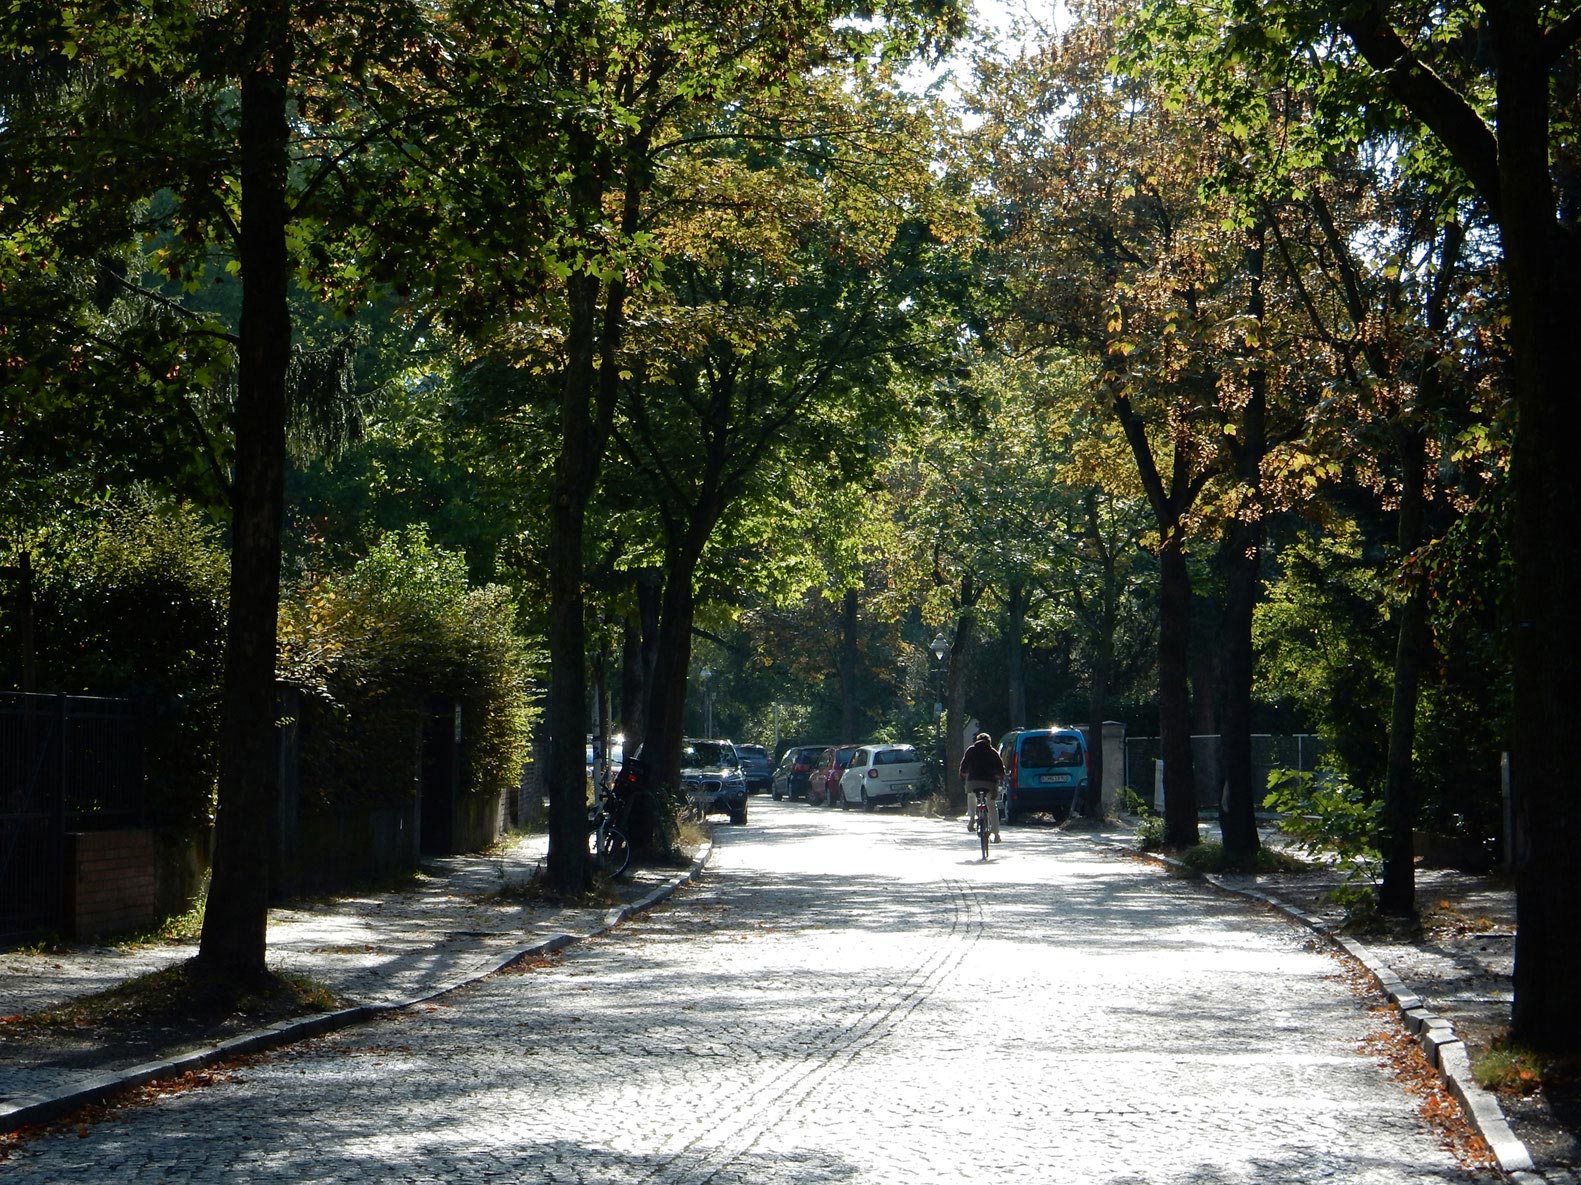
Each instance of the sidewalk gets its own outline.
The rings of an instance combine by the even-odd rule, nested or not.
[[[339,1012],[312,1015],[236,1036],[199,1050],[154,1042],[146,1049],[116,1053],[61,1045],[40,1058],[39,1040],[9,1035],[0,1021],[0,1133],[44,1121],[119,1090],[247,1052],[360,1021],[380,1011],[407,1006],[452,989],[534,953],[543,953],[601,932],[662,899],[697,874],[710,853],[706,845],[689,869],[636,869],[614,885],[620,903],[609,907],[565,907],[535,902],[515,892],[529,883],[546,855],[547,836],[529,834],[495,853],[426,860],[412,886],[396,891],[347,895],[270,911],[267,953],[272,970],[309,977],[333,992],[346,1006]],[[193,957],[195,945],[173,944],[134,948],[87,945],[52,950],[0,952],[0,1019],[48,1010]]]
[[[1581,1139],[1567,1098],[1538,1093],[1524,1098],[1495,1097],[1474,1083],[1470,1064],[1508,1030],[1513,992],[1515,894],[1508,879],[1441,868],[1416,869],[1416,896],[1421,928],[1381,927],[1358,937],[1345,933],[1346,912],[1329,898],[1344,879],[1337,871],[1317,866],[1303,872],[1204,876],[1216,887],[1266,904],[1324,937],[1357,961],[1388,999],[1474,1127],[1489,1144],[1501,1168],[1520,1184],[1574,1185],[1577,1180],[1575,1154]],[[1185,866],[1171,857],[1136,850],[1134,820],[1091,830],[1092,839],[1186,872]],[[1288,847],[1283,837],[1270,828],[1261,834],[1266,847]],[[1217,840],[1217,828],[1204,823],[1203,840]]]

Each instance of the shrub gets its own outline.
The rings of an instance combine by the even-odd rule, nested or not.
[[[304,807],[317,809],[402,802],[412,794],[418,728],[434,699],[462,703],[464,786],[481,794],[515,786],[525,754],[529,723],[525,695],[530,653],[515,628],[514,603],[507,590],[494,586],[470,588],[463,558],[433,546],[421,527],[388,534],[352,571],[318,578],[301,585],[282,608],[282,675],[304,691],[300,782]]]
[[[35,552],[35,628],[39,686],[46,691],[134,698],[144,701],[144,750],[151,822],[181,826],[204,823],[211,818],[228,588],[228,561],[216,528],[193,510],[167,504],[142,491],[132,491],[91,511],[61,517],[43,532]]]
[[[1280,829],[1311,853],[1331,858],[1345,876],[1345,884],[1331,895],[1356,919],[1373,911],[1383,862],[1377,844],[1381,803],[1370,799],[1344,777],[1331,772],[1275,770],[1270,773],[1270,791],[1263,805],[1281,814]]]

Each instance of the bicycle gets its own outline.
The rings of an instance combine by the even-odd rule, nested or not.
[[[620,809],[625,805],[610,791],[599,796],[590,812],[590,853],[596,868],[609,878],[616,878],[624,873],[631,860],[631,844],[624,828],[627,811]]]
[[[990,823],[988,815],[988,789],[978,788],[973,790],[976,800],[974,811],[975,827],[980,843],[982,861],[987,862],[989,858],[990,830]]]
[[[629,865],[632,853],[627,829],[633,801],[638,794],[646,793],[647,765],[636,758],[627,758],[612,782],[598,793],[589,816],[591,856],[597,869],[611,879],[621,876]]]

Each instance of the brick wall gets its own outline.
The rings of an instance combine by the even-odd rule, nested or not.
[[[67,891],[66,916],[72,935],[78,939],[151,926],[156,918],[156,878],[154,837],[149,830],[122,830],[73,833],[67,836]]]

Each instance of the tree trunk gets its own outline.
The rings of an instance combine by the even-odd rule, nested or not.
[[[1084,500],[1086,538],[1092,554],[1098,562],[1101,574],[1095,615],[1089,615],[1089,642],[1092,652],[1092,669],[1088,700],[1088,749],[1089,813],[1097,814],[1101,808],[1105,760],[1103,729],[1107,711],[1107,696],[1114,664],[1114,643],[1118,614],[1119,580],[1116,558],[1103,537],[1097,490],[1089,490]]]
[[[962,610],[956,624],[948,662],[946,684],[945,761],[944,777],[947,807],[951,813],[963,813],[966,808],[964,787],[959,775],[959,767],[965,751],[963,732],[966,723],[965,702],[965,669],[974,640],[975,609],[967,608]],[[971,593],[972,579],[967,577],[963,579],[964,600],[974,604],[976,599]]]
[[[596,275],[573,274],[566,282],[568,316],[565,371],[561,395],[561,441],[556,466],[547,545],[549,607],[547,639],[550,661],[549,839],[545,870],[548,883],[559,892],[576,895],[587,887],[589,876],[585,748],[587,636],[583,593],[585,512],[595,487],[609,436],[620,373],[618,357],[625,319],[626,284],[621,276],[604,283]],[[604,190],[608,167],[597,129],[575,127],[572,132],[575,175],[570,187],[573,220],[590,238],[605,219]],[[634,171],[628,179],[622,234],[631,233],[637,202],[629,187],[637,184]]]
[[[857,693],[858,640],[857,635],[858,613],[858,596],[855,588],[847,588],[843,596],[841,610],[841,641],[839,649],[839,675],[841,695],[841,737],[844,742],[856,742],[861,728],[858,709]]]
[[[545,874],[558,892],[580,894],[588,884],[585,731],[587,690],[583,574],[585,509],[596,478],[598,454],[592,444],[594,365],[599,283],[595,278],[574,276],[566,283],[569,315],[566,374],[561,399],[561,437],[551,506],[547,553],[549,608],[547,635],[551,692],[549,704],[549,840]]]
[[[1191,847],[1198,842],[1197,810],[1193,766],[1188,662],[1191,602],[1191,579],[1178,530],[1167,534],[1160,549],[1159,687],[1159,729],[1164,772],[1164,801],[1165,842],[1172,847]]]
[[[613,658],[606,623],[601,628],[595,669],[594,692],[597,744],[596,756],[601,777],[608,774],[613,735],[611,669]]]
[[[1201,486],[1189,476],[1186,459],[1178,447],[1167,487],[1158,466],[1146,428],[1124,394],[1116,394],[1113,406],[1128,442],[1159,530],[1160,595],[1158,652],[1160,745],[1163,763],[1165,843],[1174,847],[1189,847],[1199,842],[1191,736],[1190,655],[1192,588],[1183,535],[1182,518]]]
[[[1107,697],[1113,665],[1114,637],[1117,616],[1118,580],[1113,556],[1100,548],[1103,568],[1100,595],[1099,615],[1091,642],[1093,648],[1091,677],[1088,700],[1088,800],[1084,807],[1089,814],[1097,814],[1101,807],[1105,759],[1103,740],[1104,723],[1107,715]]]
[[[1496,120],[1492,129],[1468,106],[1444,99],[1440,78],[1407,62],[1379,7],[1363,5],[1341,24],[1397,98],[1438,135],[1485,199],[1499,222],[1508,290],[1509,343],[1517,417],[1511,464],[1513,503],[1510,525],[1515,572],[1515,620],[1510,634],[1514,689],[1511,754],[1517,920],[1511,1036],[1521,1044],[1551,1053],[1581,1053],[1581,1031],[1570,1021],[1581,994],[1581,944],[1573,940],[1574,920],[1581,911],[1581,785],[1566,743],[1581,707],[1581,569],[1574,533],[1581,516],[1581,471],[1571,454],[1576,374],[1581,371],[1581,336],[1574,325],[1581,300],[1581,245],[1555,212],[1574,208],[1574,181],[1550,169],[1550,79],[1576,52],[1574,37],[1559,25],[1545,29],[1546,16],[1536,5],[1498,0],[1485,6],[1486,45],[1495,73]],[[1556,201],[1556,178],[1571,189]]]
[[[1222,653],[1223,693],[1220,740],[1222,795],[1220,806],[1220,826],[1226,866],[1249,870],[1260,845],[1254,811],[1261,796],[1252,782],[1251,719],[1254,667],[1252,649],[1252,618],[1260,581],[1262,527],[1260,521],[1236,523],[1225,545],[1227,570]]]
[[[1490,5],[1492,40],[1498,60],[1499,212],[1509,291],[1510,338],[1518,422],[1512,456],[1516,618],[1512,632],[1514,691],[1511,763],[1516,830],[1514,853],[1518,921],[1514,975],[1513,1037],[1520,1043],[1557,1054],[1581,1052],[1581,1035],[1572,1019],[1581,991],[1581,944],[1574,939],[1575,918],[1581,913],[1581,775],[1566,743],[1581,716],[1581,556],[1574,537],[1581,514],[1581,472],[1572,455],[1576,376],[1581,370],[1581,334],[1576,333],[1576,310],[1581,307],[1581,256],[1572,231],[1555,223],[1549,167],[1548,109],[1550,71],[1534,9],[1512,4]]]
[[[1246,375],[1247,398],[1234,439],[1237,483],[1243,500],[1228,535],[1223,644],[1223,707],[1220,732],[1223,791],[1220,807],[1220,825],[1226,866],[1250,871],[1260,845],[1254,813],[1267,788],[1253,785],[1251,744],[1253,683],[1255,674],[1252,633],[1254,610],[1261,587],[1261,563],[1265,529],[1261,496],[1261,468],[1267,448],[1267,374],[1262,362],[1264,302],[1263,286],[1266,228],[1260,224],[1249,233],[1245,255],[1248,286],[1247,319],[1258,328],[1255,339],[1243,339],[1242,347],[1251,362]]]
[[[1028,726],[1024,665],[1024,644],[1025,622],[1029,599],[1029,592],[1021,582],[1012,582],[1007,592],[1006,663],[1008,728],[1020,728]]]
[[[648,713],[648,730],[644,752],[654,771],[656,784],[677,803],[680,799],[680,775],[693,622],[695,617],[695,575],[700,556],[717,518],[705,515],[691,523],[682,542],[668,548],[652,689]],[[666,856],[658,814],[654,809],[634,810],[629,824],[634,854],[647,859]]]
[[[1415,805],[1413,749],[1421,672],[1431,644],[1427,590],[1414,570],[1413,557],[1422,540],[1424,513],[1425,438],[1422,432],[1401,427],[1395,431],[1396,446],[1401,462],[1402,491],[1398,515],[1397,534],[1401,564],[1406,565],[1406,602],[1399,608],[1382,823],[1383,872],[1378,907],[1386,914],[1409,916],[1415,913],[1415,890],[1413,836],[1416,809]]]
[[[626,753],[635,754],[647,735],[647,711],[653,680],[663,575],[655,569],[645,569],[637,573],[635,587],[637,607],[626,616],[622,662],[621,721]]]
[[[35,595],[31,551],[23,548],[18,554],[18,644],[20,652],[20,690],[25,693],[37,692],[37,641],[35,631]]]
[[[244,37],[249,58],[240,93],[241,220],[238,251],[242,286],[232,514],[232,551],[212,876],[197,959],[206,972],[235,981],[266,976],[266,932],[279,786],[276,744],[276,660],[285,451],[286,389],[291,347],[288,252],[286,248],[288,157],[287,89],[292,59],[289,3],[260,4],[249,10]]]

